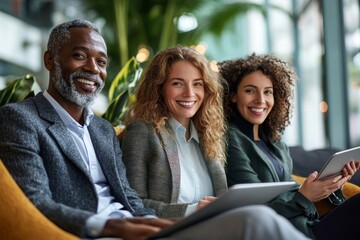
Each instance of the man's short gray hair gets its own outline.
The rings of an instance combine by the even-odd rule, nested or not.
[[[54,27],[51,31],[48,42],[47,46],[47,50],[54,55],[58,55],[60,49],[63,45],[65,43],[70,39],[70,34],[69,29],[72,28],[77,27],[88,28],[93,30],[101,35],[101,32],[99,28],[94,24],[86,20],[80,19],[75,19],[73,20],[67,21]]]

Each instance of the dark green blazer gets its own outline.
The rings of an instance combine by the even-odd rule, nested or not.
[[[227,161],[226,170],[228,185],[231,186],[240,183],[278,182],[279,178],[271,161],[265,153],[248,137],[242,132],[236,124],[230,122],[227,137]],[[316,208],[313,203],[303,196],[298,190],[299,184],[289,191],[282,194],[268,204],[272,208],[290,221],[301,231],[308,236],[313,238],[311,228],[318,220],[318,214]],[[272,149],[274,153],[279,160],[284,170],[285,177],[284,181],[295,181],[291,176],[292,170],[292,160],[289,153],[288,148],[282,141],[277,143],[271,143]]]

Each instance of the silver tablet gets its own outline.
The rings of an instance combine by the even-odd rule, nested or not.
[[[331,156],[322,169],[318,175],[317,179],[321,179],[322,180],[340,175],[341,175],[341,172],[345,165],[353,160],[356,162],[360,162],[360,147],[356,147],[354,148],[353,148],[338,152]]]
[[[235,208],[247,205],[259,204],[263,204],[268,202],[275,198],[280,194],[291,189],[297,185],[297,183],[293,181],[289,181],[285,182],[278,182],[256,183],[237,184],[228,189],[230,190],[206,206],[198,210],[174,224],[151,236],[149,239],[165,238],[170,235],[180,230],[203,221],[210,218],[218,215]]]

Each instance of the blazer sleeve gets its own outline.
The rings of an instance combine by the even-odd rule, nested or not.
[[[140,198],[142,199],[145,206],[151,208],[155,209],[157,216],[165,218],[175,218],[184,216],[188,204],[179,204],[174,199],[171,172],[164,148],[164,147],[160,140],[159,136],[151,125],[139,121],[135,121],[128,125],[126,128],[121,147],[123,152],[123,160],[126,167],[128,179],[131,187],[136,190]]]
[[[40,143],[40,139],[47,131],[41,130],[38,122],[39,118],[34,114],[37,110],[32,104],[24,108],[17,104],[12,104],[0,107],[0,157],[11,174],[26,195],[43,214],[47,216],[50,220],[63,229],[79,236],[85,235],[85,225],[87,218],[94,214],[92,212],[71,207],[58,203],[53,200],[53,195],[49,185],[49,181],[43,157],[47,157],[49,162],[53,156],[41,156],[40,153],[46,145]]]

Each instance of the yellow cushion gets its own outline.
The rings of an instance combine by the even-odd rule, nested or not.
[[[65,240],[80,239],[73,235],[69,234],[58,227],[45,217],[30,201],[25,195],[8,172],[1,160],[0,161],[0,194],[1,192],[0,201],[0,239],[24,240],[22,239],[31,240]]]
[[[320,201],[313,204],[316,206],[316,207],[320,216],[322,216],[329,212],[331,210],[337,206],[335,206],[329,203],[330,202],[326,199],[324,199]],[[356,185],[349,182],[346,182],[343,188],[343,194],[348,198],[349,198],[358,193],[360,193],[360,187]],[[304,177],[293,175],[292,176],[296,182],[297,181],[300,185],[301,184],[305,181],[306,178]]]

